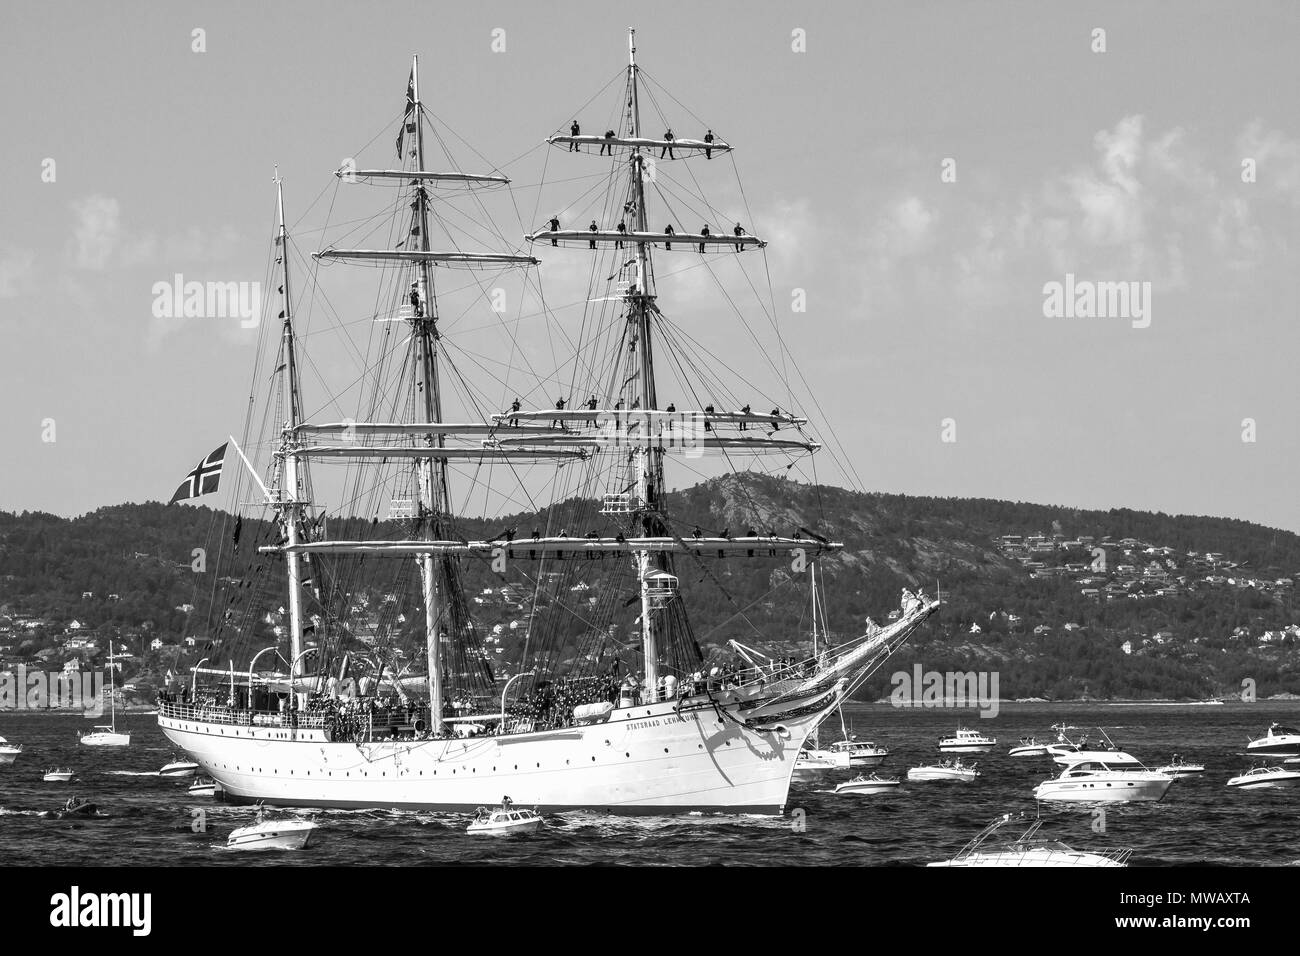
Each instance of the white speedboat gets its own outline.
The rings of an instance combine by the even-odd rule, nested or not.
[[[982,753],[990,751],[997,743],[995,738],[987,737],[977,731],[959,727],[954,735],[943,738],[939,741],[939,751],[947,753]]]
[[[890,751],[869,741],[859,741],[854,734],[845,739],[832,743],[829,752],[839,766],[874,768],[883,763]]]
[[[1047,746],[1046,751],[1058,766],[1068,767],[1073,764],[1086,761],[1099,761],[1114,765],[1141,765],[1137,758],[1121,750],[1109,737],[1104,730],[1098,729],[1103,741],[1097,743],[1091,742],[1089,736],[1085,734],[1076,741],[1070,741],[1061,728],[1056,742]]]
[[[1205,772],[1205,765],[1186,762],[1180,754],[1174,754],[1169,764],[1156,768],[1161,772],[1176,777],[1191,776]]]
[[[1043,839],[1037,835],[1042,823],[1041,819],[1030,819],[1024,814],[1006,814],[992,822],[952,859],[928,864],[934,867],[1126,867],[1133,850],[1127,848],[1094,852],[1077,851],[1060,842]],[[1028,823],[1022,830],[1018,825]]]
[[[0,766],[13,764],[21,753],[23,749],[21,745],[9,743],[5,738],[0,737]]]
[[[277,819],[268,819],[260,806],[255,823],[235,829],[228,837],[227,848],[245,850],[296,850],[305,848],[316,825],[311,821],[291,818]]]
[[[964,764],[959,758],[955,760],[945,760],[938,764],[911,768],[907,774],[908,781],[956,781],[967,782],[975,780],[980,775],[976,768],[976,764]]]
[[[1267,755],[1277,757],[1293,757],[1300,756],[1300,731],[1274,722],[1263,737],[1250,741],[1247,746],[1248,756]]]
[[[533,833],[543,825],[543,819],[537,811],[515,807],[510,799],[505,797],[501,806],[490,811],[482,807],[478,808],[475,818],[467,828],[467,833],[482,833],[502,835],[517,833]]]
[[[1037,742],[1034,737],[1021,737],[1019,743],[1011,748],[1008,755],[1012,757],[1035,757],[1047,755],[1048,744]]]
[[[192,761],[185,759],[176,759],[163,766],[159,772],[159,776],[168,777],[184,777],[193,776],[198,769],[198,764]]]
[[[1037,800],[1065,802],[1155,802],[1161,800],[1173,782],[1174,777],[1145,767],[1139,763],[1110,763],[1098,760],[1085,760],[1066,767],[1058,777],[1041,783],[1033,790]]]
[[[55,768],[46,771],[42,777],[43,782],[70,782],[75,772],[71,769],[61,769]]]
[[[217,785],[212,778],[200,776],[193,781],[186,791],[190,796],[201,797],[215,797],[216,793]]]
[[[849,793],[866,794],[896,791],[900,786],[900,780],[896,777],[881,777],[874,773],[860,775],[851,780],[836,785],[834,792],[838,794]]]
[[[1226,786],[1239,789],[1279,789],[1300,786],[1300,770],[1292,770],[1281,767],[1257,767],[1245,773],[1229,779]]]

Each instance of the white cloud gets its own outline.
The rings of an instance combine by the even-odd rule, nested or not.
[[[94,270],[102,270],[106,268],[122,236],[119,203],[115,198],[93,195],[72,204],[76,220],[73,232],[77,248],[76,259],[78,267]]]
[[[19,250],[11,248],[6,248],[0,252],[0,298],[11,298],[19,296],[25,292],[34,269],[35,254],[29,250]]]
[[[1266,130],[1262,121],[1257,119],[1248,124],[1235,143],[1240,155],[1238,161],[1248,158],[1255,159],[1257,166],[1257,183],[1268,193],[1281,195],[1293,204],[1300,205],[1300,141],[1287,138],[1278,130]]]

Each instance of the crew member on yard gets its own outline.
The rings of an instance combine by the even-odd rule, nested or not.
[[[575,138],[580,135],[580,128],[576,119],[572,121],[570,129],[571,136]],[[578,151],[578,144],[575,142],[570,142],[570,151]]]
[[[671,127],[665,131],[663,138],[666,143],[661,150],[661,158],[664,158],[665,152],[669,158],[674,158],[672,145],[674,141],[674,136]]]

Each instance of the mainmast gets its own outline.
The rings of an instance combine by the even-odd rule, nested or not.
[[[423,398],[423,414],[425,422],[442,423],[442,412],[437,363],[437,321],[430,262],[423,258],[418,264],[420,278],[413,299],[412,318],[413,338],[419,350],[419,391]],[[426,645],[431,733],[441,733],[442,702],[441,693],[439,619],[441,615],[442,597],[433,553],[425,552],[419,558],[426,623]],[[421,529],[428,541],[441,537],[448,508],[446,457],[420,459],[417,466],[420,479]],[[411,79],[416,160],[417,170],[425,170],[422,113],[419,91],[418,56],[413,56]],[[413,203],[416,223],[420,233],[419,250],[429,253],[428,195],[423,183],[416,180]],[[438,447],[446,446],[444,433],[438,432],[427,440]]]
[[[289,415],[282,444],[285,474],[280,503],[285,524],[286,543],[291,548],[286,553],[289,593],[290,639],[290,665],[289,681],[291,706],[296,707],[295,673],[301,652],[302,626],[302,590],[301,557],[292,547],[300,543],[299,463],[297,453],[298,436],[296,430],[301,420],[301,405],[292,318],[292,304],[288,260],[287,232],[284,213],[282,181],[276,170],[278,228],[277,241],[282,278],[281,282],[283,326],[282,331],[287,380]]]
[[[648,411],[656,407],[650,325],[650,303],[654,301],[648,244],[636,243],[635,283],[629,291],[629,323],[634,324],[639,362],[640,406]],[[635,457],[637,497],[641,513],[642,532],[647,537],[657,534],[656,517],[662,495],[662,449],[638,447]],[[656,629],[650,592],[653,563],[652,552],[643,549],[636,554],[641,600],[641,627],[646,687],[649,694],[657,696],[658,676],[658,653]],[[638,148],[631,152],[633,213],[637,233],[649,232],[645,204],[644,180],[647,174],[644,153]],[[629,28],[629,139],[641,137],[635,38],[635,29]]]

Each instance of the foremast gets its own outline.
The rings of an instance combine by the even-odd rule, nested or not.
[[[417,263],[420,278],[412,300],[411,324],[414,338],[419,344],[419,376],[422,383],[424,421],[443,424],[443,415],[437,356],[437,312],[431,264],[426,257]],[[430,706],[430,729],[435,735],[442,731],[442,689],[440,655],[440,619],[443,609],[442,588],[433,552],[425,552],[419,556],[420,577],[425,610],[427,677]],[[417,460],[420,486],[420,529],[427,541],[445,537],[444,523],[450,511],[447,484],[447,459],[430,457]],[[419,92],[418,59],[417,54],[412,60],[410,95],[413,103],[415,147],[417,169],[425,170],[422,107]],[[430,253],[428,194],[422,183],[417,182],[413,202],[416,225],[420,234],[420,251]],[[437,431],[424,438],[428,445],[442,448],[446,445],[445,433]],[[436,561],[443,563],[449,559],[439,556]]]
[[[650,311],[654,293],[649,248],[645,243],[636,243],[635,281],[628,291],[629,322],[634,324],[639,361],[640,406],[648,410],[657,409],[654,376]],[[637,447],[635,456],[638,520],[644,535],[649,538],[663,532],[656,519],[663,491],[663,448]],[[656,628],[651,597],[651,572],[655,562],[664,562],[663,554],[641,549],[636,555],[641,604],[641,628],[646,688],[654,695],[658,686],[658,653]],[[647,172],[644,152],[638,146],[630,154],[634,220],[637,232],[648,232],[644,183]],[[630,138],[637,139],[641,137],[635,38],[635,29],[629,29],[629,57],[628,74],[629,100],[628,114]]]
[[[289,597],[290,638],[289,706],[296,708],[297,698],[295,678],[302,650],[302,557],[294,548],[301,543],[302,502],[297,427],[301,422],[302,406],[294,333],[287,232],[284,211],[282,179],[276,170],[278,231],[276,242],[281,266],[282,326],[282,348],[286,373],[285,382],[288,416],[282,438],[281,449],[285,479],[277,502],[284,526]]]

